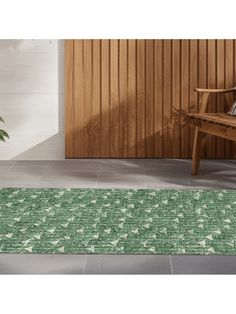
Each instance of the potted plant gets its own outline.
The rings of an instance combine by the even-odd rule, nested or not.
[[[7,132],[1,129],[0,130],[0,141],[4,141],[5,143],[5,138],[9,138],[9,136]],[[3,122],[4,124],[4,119],[3,121],[2,117],[0,117],[0,122]]]

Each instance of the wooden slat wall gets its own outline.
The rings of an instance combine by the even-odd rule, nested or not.
[[[120,40],[66,40],[65,62],[66,122],[66,158],[84,158],[88,157],[107,158],[111,157],[124,158],[191,158],[193,139],[193,129],[184,124],[177,113],[178,109],[193,112],[198,110],[199,96],[193,91],[193,87],[231,87],[236,85],[236,40]],[[235,157],[234,143],[208,135],[205,141],[206,148],[202,155],[207,158],[231,158]],[[224,98],[220,95],[210,97],[209,111],[224,111]]]

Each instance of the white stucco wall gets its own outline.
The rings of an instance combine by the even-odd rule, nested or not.
[[[0,115],[5,121],[5,125],[1,124],[0,128],[4,128],[10,134],[10,139],[5,143],[0,142],[0,160],[16,159],[21,160],[47,160],[64,159],[64,86],[63,82],[64,76],[63,62],[64,58],[64,45],[63,40],[0,40]]]

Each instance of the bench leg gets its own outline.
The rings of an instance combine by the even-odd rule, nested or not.
[[[192,159],[192,175],[197,175],[199,169],[200,161],[201,149],[202,135],[203,135],[199,130],[197,126],[196,128],[194,138],[193,148]]]

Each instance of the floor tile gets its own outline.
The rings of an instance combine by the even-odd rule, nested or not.
[[[171,256],[173,271],[174,274],[236,274],[236,256]]]
[[[95,181],[90,182],[86,181],[48,181],[44,181],[42,178],[35,186],[38,188],[89,188],[93,189],[97,187],[97,182]]]
[[[29,188],[38,187],[39,183],[39,179],[26,177],[27,178],[21,177],[13,177],[11,178],[0,178],[0,188],[15,187]]]
[[[137,169],[142,168],[142,161],[138,159],[102,159],[101,162],[101,169],[104,170],[118,169],[122,170],[129,169]]]
[[[3,177],[7,175],[8,174],[11,167],[12,166],[8,166],[0,165],[0,177]]]
[[[236,161],[232,160],[227,160],[205,159],[203,161],[203,158],[200,162],[200,165],[198,175],[209,175],[217,173],[225,172],[226,173],[232,171],[236,171]],[[192,161],[187,166],[188,170],[188,173],[191,174]]]
[[[83,255],[49,254],[10,254],[0,253],[0,274],[83,274],[85,270],[85,263],[86,257]]]
[[[85,267],[85,274],[100,274],[101,272],[101,262],[102,256],[100,255],[88,255],[86,256]]]
[[[0,175],[2,176],[11,178],[12,177],[35,177],[33,178],[41,177],[46,169],[46,166],[35,166],[37,165],[32,166],[18,165],[14,165],[9,171],[2,174]]]
[[[180,190],[181,189],[185,189],[186,185],[184,184],[168,184],[161,182],[157,182],[155,183],[147,183],[145,186],[146,189],[153,189],[157,190],[164,189],[176,189]]]
[[[71,160],[59,161],[53,161],[49,162],[49,170],[75,170],[79,171],[84,170],[99,170],[100,168],[100,160],[98,159],[69,159]]]
[[[109,171],[104,171],[99,174],[98,179],[97,187],[100,188],[145,188],[145,183],[143,174],[130,173],[125,171],[117,173],[116,173]]]
[[[125,168],[120,167],[114,167],[116,168],[100,169],[99,173],[100,173],[101,176],[102,174],[109,175],[125,175],[129,176],[129,174],[132,175],[144,175],[145,173],[144,169],[141,167],[136,167],[138,168],[133,167],[127,168],[129,167]]]
[[[49,161],[39,160],[18,160],[14,161],[14,163],[15,165],[24,167],[29,166],[45,166],[45,167],[49,165]],[[1,160],[0,162],[1,164]]]
[[[236,187],[236,175],[226,175],[226,176],[218,174],[204,175],[198,174],[200,175],[190,177],[189,181],[189,185],[192,186],[197,186],[202,188],[217,189],[235,189]]]
[[[185,167],[191,165],[191,160],[183,159],[143,159],[142,162],[144,169],[150,170],[154,169],[158,170],[163,168],[164,167],[167,169],[171,167]]]
[[[171,168],[163,169],[164,168],[157,170],[145,170],[145,178],[146,188],[183,188],[188,185],[188,179],[186,173],[186,169],[183,167],[179,167],[176,169],[169,169]]]
[[[47,181],[62,181],[66,182],[70,181],[79,182],[93,182],[97,180],[98,172],[96,171],[68,171],[60,172],[62,171],[55,172],[51,172],[48,170],[46,174],[42,177],[42,180]]]
[[[101,273],[104,274],[171,274],[171,268],[169,256],[159,255],[103,255],[101,259]]]
[[[72,176],[78,178],[76,177],[87,176],[97,176],[100,171],[97,169],[89,170],[81,168],[82,169],[67,169],[61,168],[63,169],[58,169],[50,168],[51,167],[47,168],[44,174],[46,176],[53,176],[57,177],[62,176]]]
[[[2,176],[6,176],[14,165],[14,163],[7,163],[0,161],[0,177]]]
[[[96,187],[100,189],[145,189],[146,187],[144,183],[134,183],[126,182],[128,183],[121,182],[115,183],[117,182],[110,182],[112,183],[107,182],[103,182],[99,181]]]
[[[11,166],[15,164],[17,162],[13,160],[0,160],[0,165],[3,166],[1,165],[7,166]]]
[[[14,163],[9,164],[5,164],[0,162],[0,171],[4,170],[8,170],[12,168],[14,165]]]

